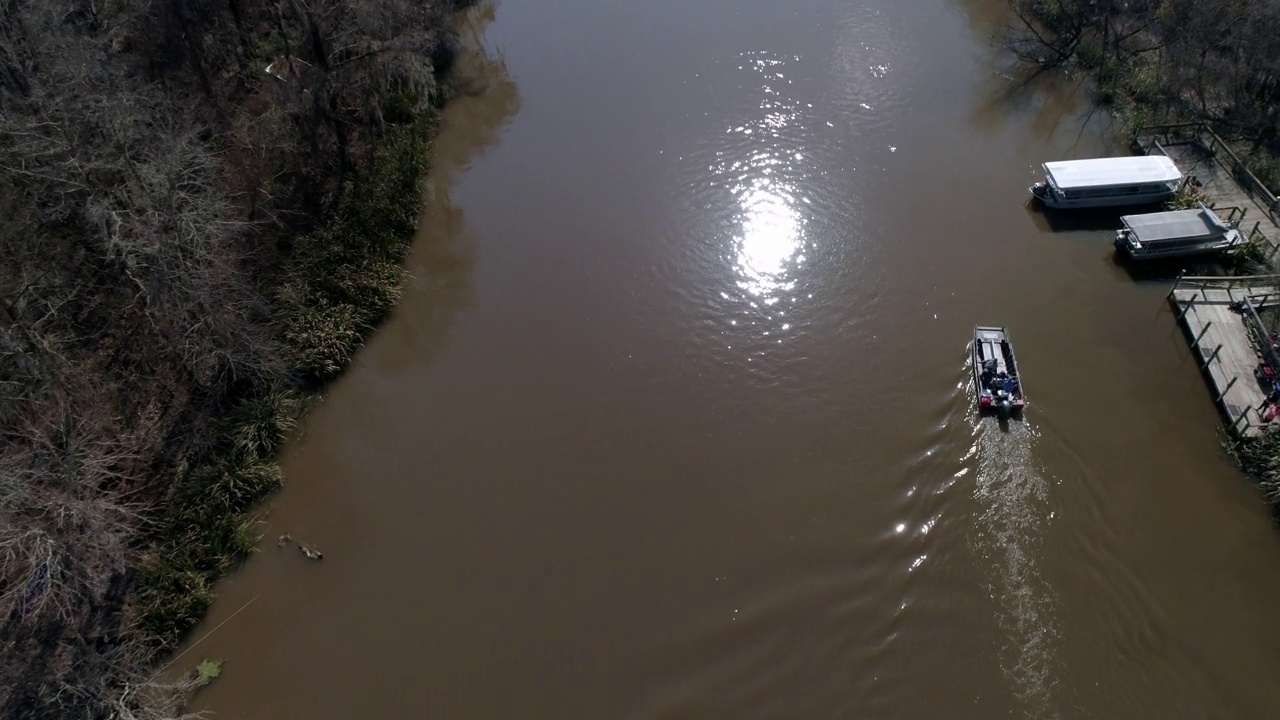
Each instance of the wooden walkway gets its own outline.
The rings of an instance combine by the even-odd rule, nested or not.
[[[1192,351],[1210,384],[1210,388],[1232,431],[1241,436],[1256,436],[1273,426],[1280,426],[1280,420],[1264,424],[1258,411],[1269,390],[1257,379],[1255,372],[1265,355],[1279,371],[1275,352],[1254,340],[1262,333],[1252,332],[1250,328],[1261,329],[1261,323],[1256,314],[1257,309],[1280,306],[1280,276],[1254,276],[1246,278],[1182,278],[1170,293],[1169,297],[1191,343]],[[1242,309],[1233,309],[1233,304],[1246,300]]]
[[[1253,437],[1280,425],[1280,420],[1264,424],[1259,410],[1271,389],[1258,380],[1255,372],[1264,361],[1280,374],[1280,357],[1256,311],[1280,305],[1280,275],[1237,277],[1181,277],[1168,295],[1217,403],[1234,434]],[[1171,158],[1186,177],[1195,177],[1208,203],[1225,220],[1239,220],[1248,241],[1261,244],[1271,265],[1280,246],[1280,199],[1260,182],[1228,144],[1203,123],[1190,123],[1140,128],[1133,137],[1134,151],[1143,154],[1163,154]]]
[[[1172,159],[1186,177],[1195,176],[1211,207],[1218,209],[1224,220],[1241,219],[1240,228],[1248,240],[1260,242],[1267,247],[1268,258],[1280,247],[1280,200],[1254,176],[1245,164],[1219,136],[1203,124],[1159,125],[1140,129],[1134,135],[1134,149],[1143,154],[1164,154]]]

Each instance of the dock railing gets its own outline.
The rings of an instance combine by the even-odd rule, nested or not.
[[[1133,145],[1135,150],[1144,154],[1155,154],[1151,151],[1166,155],[1165,146],[1180,144],[1196,144],[1208,154],[1221,159],[1239,185],[1260,204],[1274,223],[1280,225],[1280,199],[1263,183],[1254,174],[1247,165],[1219,135],[1204,123],[1180,123],[1139,127],[1133,134]]]
[[[1242,286],[1253,288],[1277,288],[1277,294],[1280,298],[1280,274],[1239,275],[1235,276],[1194,276],[1185,274],[1179,276],[1167,297],[1172,298],[1176,291],[1190,288],[1202,290],[1207,289],[1229,290]]]
[[[1272,274],[1241,276],[1192,276],[1183,274],[1179,276],[1166,297],[1173,302],[1176,292],[1189,290],[1193,292],[1184,303],[1177,303],[1176,315],[1180,319],[1199,303],[1220,302],[1208,300],[1206,290],[1227,291],[1227,302],[1237,302],[1246,299],[1251,307],[1257,309],[1280,305],[1280,274]],[[1237,290],[1243,290],[1238,298],[1233,292]]]
[[[1261,221],[1256,221],[1248,232],[1239,229],[1244,239],[1234,248],[1241,248],[1253,245],[1258,247],[1268,261],[1272,260],[1276,253],[1280,250],[1280,246],[1270,240],[1261,229]],[[1237,223],[1237,228],[1241,228],[1248,209],[1236,206],[1227,206],[1219,207],[1211,203],[1206,206],[1211,210],[1226,224]]]
[[[1247,246],[1252,244],[1264,248],[1266,259],[1269,263],[1280,249],[1280,246],[1270,240],[1261,230],[1260,222],[1255,222],[1246,239],[1243,244]]]

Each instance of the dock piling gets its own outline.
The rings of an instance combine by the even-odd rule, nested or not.
[[[1201,340],[1208,331],[1212,325],[1214,321],[1210,320],[1205,325],[1198,334],[1197,334],[1192,343],[1193,347],[1197,347],[1198,349]]]
[[[1210,357],[1203,362],[1200,367],[1203,369],[1207,368],[1214,360],[1216,360],[1224,345],[1219,344],[1214,350]]]
[[[1245,409],[1231,424],[1231,429],[1237,434],[1243,434],[1240,429],[1239,426],[1242,420],[1247,420],[1249,409]]]
[[[1220,402],[1224,399],[1227,394],[1239,379],[1239,376],[1233,376],[1230,381],[1224,389],[1222,389],[1215,400],[1215,403]]]
[[[1200,295],[1200,291],[1197,291],[1187,300],[1185,305],[1181,305],[1180,311],[1177,318],[1181,319],[1187,315],[1187,313],[1191,311]]]

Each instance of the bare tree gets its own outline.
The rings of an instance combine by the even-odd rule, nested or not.
[[[401,274],[396,254],[360,235],[385,226],[404,236],[415,220],[412,200],[389,205],[377,197],[413,198],[418,160],[388,175],[366,170],[385,129],[427,113],[439,98],[436,80],[452,49],[447,17],[460,3],[453,0],[291,0],[258,4],[232,0],[116,0],[111,2],[18,0],[0,4],[0,649],[0,715],[158,717],[171,710],[141,668],[192,624],[209,598],[209,584],[253,541],[245,511],[280,481],[270,458],[297,411],[297,359],[281,350],[292,341],[280,328],[311,329],[317,360],[331,375],[397,295]],[[335,213],[364,218],[316,245],[318,222],[334,222]],[[145,588],[157,558],[172,560],[152,587]],[[144,625],[149,612],[172,621],[158,632]],[[355,193],[364,173],[383,188]]]
[[[1104,97],[1119,96],[1138,104],[1158,105],[1160,114],[1202,119],[1255,140],[1255,149],[1276,143],[1280,109],[1280,3],[1267,0],[1010,0],[1013,22],[1006,40],[1014,56],[1040,70],[1072,64],[1089,70],[1105,90]]]

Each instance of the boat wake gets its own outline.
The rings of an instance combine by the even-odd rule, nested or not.
[[[977,465],[974,492],[981,509],[976,538],[977,552],[987,572],[987,591],[996,604],[997,620],[1007,639],[1000,652],[1000,662],[1018,698],[1026,704],[1026,717],[1047,720],[1058,717],[1051,702],[1055,686],[1056,643],[1058,633],[1054,620],[1055,595],[1041,575],[1039,547],[1045,527],[1052,516],[1047,506],[1049,483],[1033,459],[1037,433],[1027,422],[1013,421],[1002,426],[994,419],[978,420],[975,415],[972,455],[976,455]]]

